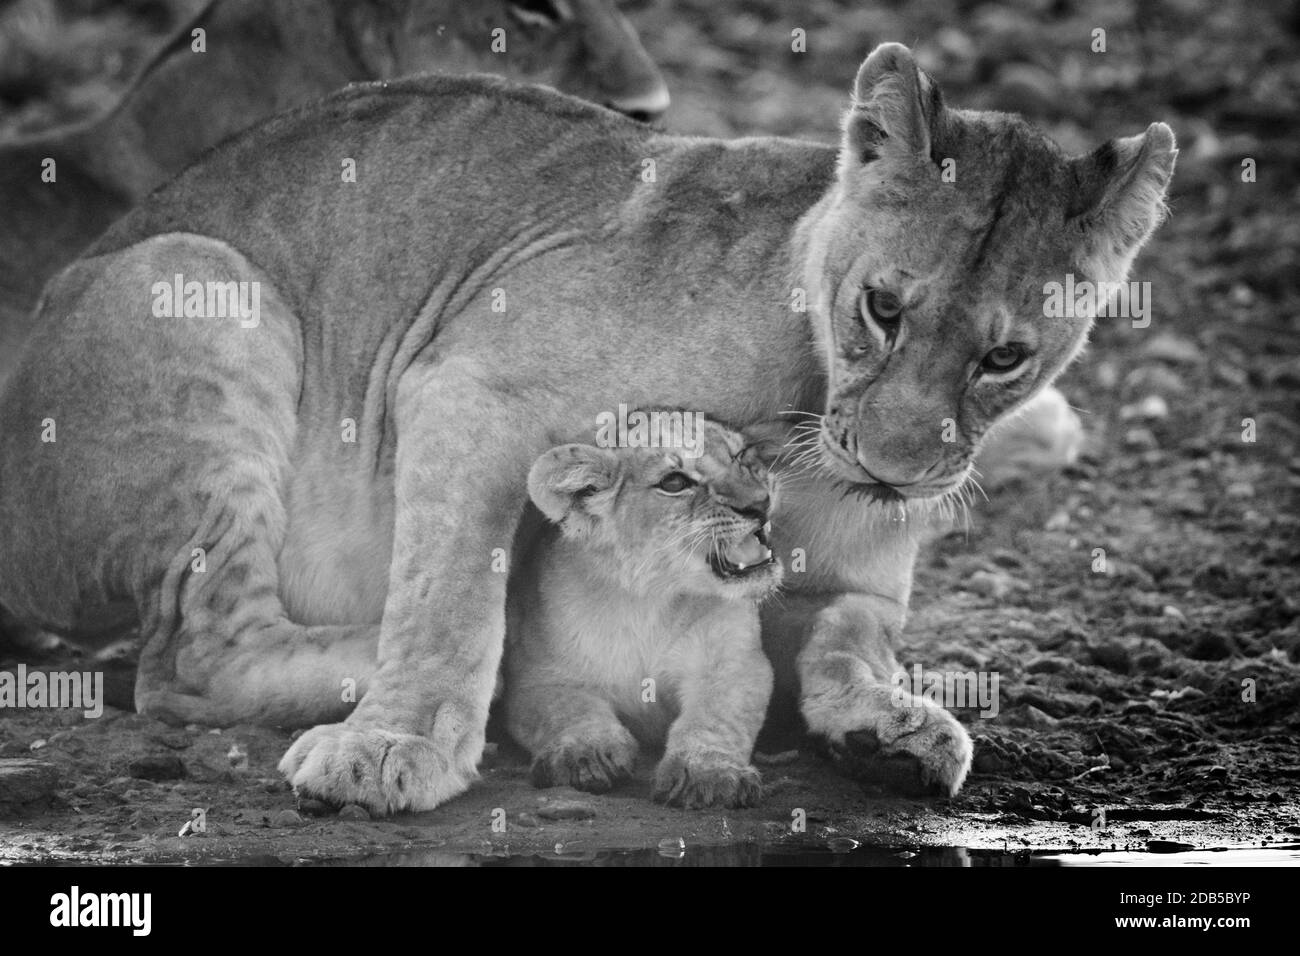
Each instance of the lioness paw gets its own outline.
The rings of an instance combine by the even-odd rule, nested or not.
[[[622,735],[612,734],[607,739],[570,742],[542,751],[535,756],[531,770],[531,780],[536,787],[570,786],[580,790],[595,793],[607,792],[620,782],[631,777],[638,746],[630,733],[620,728]]]
[[[829,720],[806,700],[804,710],[810,729],[826,739],[833,759],[853,778],[896,792],[912,795],[935,793],[945,796],[956,795],[970,768],[973,749],[968,732],[949,712],[931,702],[908,695],[901,700],[887,690],[860,700],[851,714],[837,714]]]
[[[693,756],[669,753],[661,761],[656,772],[653,793],[654,800],[669,805],[693,809],[713,807],[738,808],[755,806],[761,801],[762,793],[761,775],[755,767],[723,757]]]
[[[300,736],[283,757],[278,767],[300,796],[310,797],[337,806],[349,803],[358,803],[374,814],[387,814],[407,810],[429,810],[465,791],[477,775],[474,764],[451,759],[425,737],[373,729],[356,730],[345,723],[318,726]]]

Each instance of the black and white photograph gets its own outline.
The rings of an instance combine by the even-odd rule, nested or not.
[[[325,869],[340,889],[377,867],[399,888],[404,867],[993,869],[1035,872],[1038,892],[1101,870],[1119,881],[1089,913],[1102,940],[1165,927],[1243,942],[1273,914],[1245,874],[1300,862],[1300,3],[1219,0],[6,0],[0,3],[0,881],[59,887],[23,923],[150,936],[148,893],[111,898],[114,874],[233,881],[255,867],[290,894]]]

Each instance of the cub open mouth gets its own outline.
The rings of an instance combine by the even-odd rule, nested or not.
[[[719,577],[728,578],[747,577],[775,563],[775,559],[770,547],[767,534],[769,525],[757,531],[738,540],[716,543],[709,553],[708,560],[711,568]]]

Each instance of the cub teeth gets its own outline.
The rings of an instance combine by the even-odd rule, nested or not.
[[[762,532],[766,535],[771,533],[772,528],[770,520],[764,524],[762,528]]]

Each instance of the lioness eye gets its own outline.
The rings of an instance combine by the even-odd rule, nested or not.
[[[868,315],[891,341],[899,329],[903,305],[898,296],[892,293],[877,289],[864,288],[860,294],[859,303],[860,319],[865,323]]]
[[[988,352],[982,362],[982,367],[987,371],[998,373],[1003,373],[1012,370],[1021,364],[1026,356],[1024,348],[1013,343],[1008,345],[996,347]]]
[[[688,476],[679,472],[672,472],[660,480],[655,487],[669,494],[679,494],[694,486],[696,482]]]

